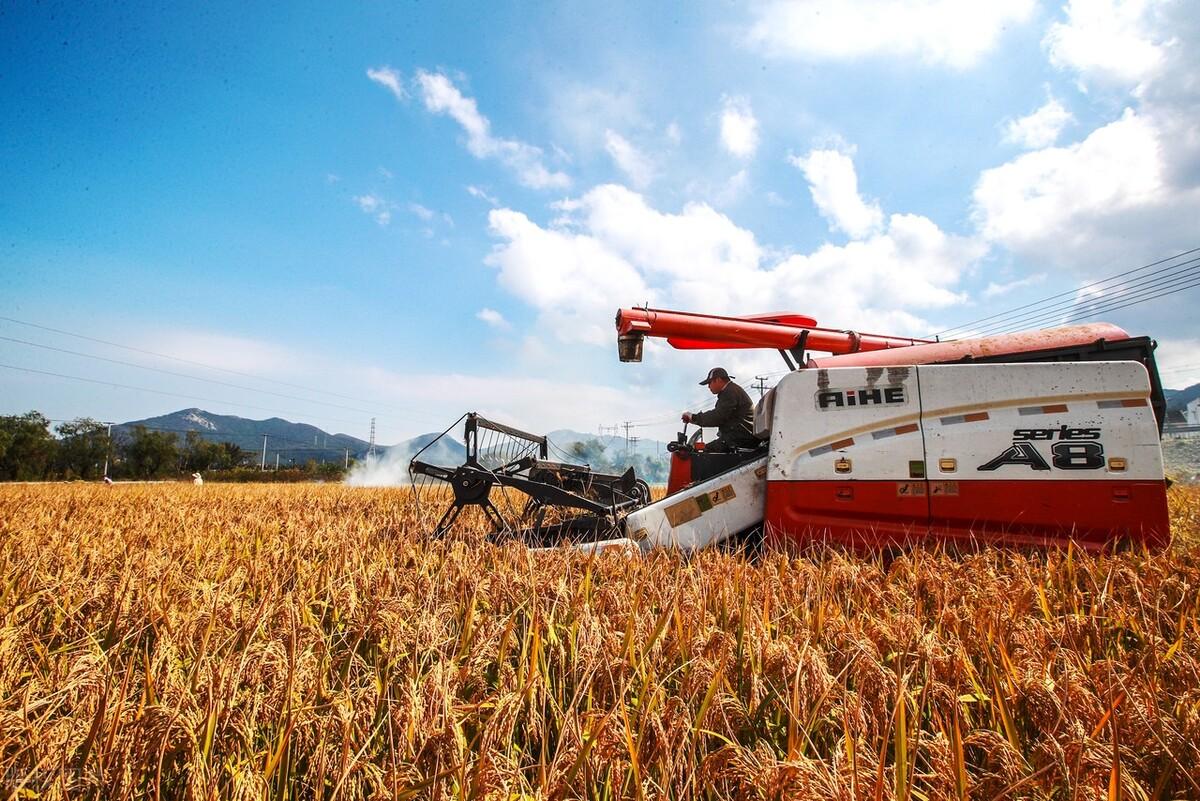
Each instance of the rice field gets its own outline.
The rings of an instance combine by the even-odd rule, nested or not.
[[[1176,543],[1168,553],[1102,555],[986,551],[959,557],[919,549],[887,563],[825,551],[800,559],[772,553],[756,561],[716,551],[685,562],[673,554],[584,556],[488,545],[473,534],[430,543],[408,492],[309,485],[0,486],[0,775],[5,798],[461,798],[1198,799],[1200,784],[1200,489],[1171,490]]]

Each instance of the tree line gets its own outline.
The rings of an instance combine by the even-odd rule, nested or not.
[[[39,412],[31,411],[22,415],[0,416],[0,481],[96,480],[106,475],[114,479],[165,479],[199,472],[209,478],[232,480],[261,480],[263,476],[254,465],[254,456],[232,442],[207,440],[196,431],[189,431],[182,440],[174,433],[134,426],[126,436],[110,437],[108,424],[86,417],[63,422],[51,427],[51,421]],[[343,465],[310,461],[305,464],[275,474],[274,478],[296,480],[312,479],[339,480],[343,474]]]

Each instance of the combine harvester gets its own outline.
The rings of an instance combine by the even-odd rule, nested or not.
[[[631,307],[617,312],[618,353],[622,362],[640,362],[645,337],[661,337],[677,349],[775,349],[791,370],[757,405],[754,418],[762,446],[728,454],[709,453],[685,431],[672,444],[668,495],[655,503],[631,469],[622,476],[594,474],[585,466],[549,461],[547,439],[466,415],[467,463],[457,468],[434,467],[414,457],[409,470],[418,489],[431,480],[449,483],[455,499],[435,531],[442,535],[465,505],[482,506],[499,536],[518,536],[533,545],[636,548],[673,547],[690,552],[760,533],[767,547],[801,548],[817,542],[832,542],[862,550],[937,541],[969,547],[990,543],[1021,546],[1078,545],[1095,550],[1120,541],[1162,547],[1170,536],[1160,437],[1166,407],[1150,340],[1101,323],[942,342],[820,328],[812,318],[790,313],[740,318]],[[513,513],[509,523],[490,497],[498,490]],[[510,491],[527,497],[517,509]],[[493,437],[481,446],[480,430]]]

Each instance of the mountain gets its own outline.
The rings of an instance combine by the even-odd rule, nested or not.
[[[1181,390],[1163,389],[1167,402],[1168,411],[1182,410],[1193,400],[1200,397],[1200,384],[1196,384]]]
[[[312,425],[291,422],[280,418],[256,420],[229,415],[214,414],[198,408],[189,408],[163,415],[125,423],[113,426],[113,438],[119,441],[131,437],[133,427],[140,425],[148,429],[174,433],[182,443],[189,432],[196,432],[208,441],[233,443],[255,458],[251,460],[255,465],[262,458],[265,435],[266,441],[266,462],[274,464],[278,455],[280,465],[304,463],[310,459],[328,462],[344,461],[347,457],[361,460],[370,448],[368,442],[346,434],[330,434]],[[385,448],[376,445],[376,451],[383,452]]]
[[[602,435],[580,432],[568,429],[555,430],[546,435],[552,444],[550,451],[550,458],[565,461],[579,461],[556,452],[556,448],[568,454],[572,454],[572,446],[579,443],[599,442],[603,447],[605,456],[611,461],[623,461],[626,451],[626,441],[624,436]],[[659,457],[667,459],[666,442],[639,437],[637,442],[632,444],[631,452],[636,455],[653,459]]]
[[[448,435],[429,447],[432,442],[438,437],[438,433],[427,433],[388,447],[387,460],[406,464],[419,452],[421,461],[430,464],[446,467],[454,467],[464,463],[466,455],[466,448],[457,436]]]

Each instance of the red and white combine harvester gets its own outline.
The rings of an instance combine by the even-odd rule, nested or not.
[[[453,472],[414,460],[411,473],[450,482],[457,498],[447,517],[466,504],[483,505],[500,529],[539,545],[674,547],[691,552],[760,532],[767,547],[801,548],[817,542],[834,542],[860,550],[934,541],[969,546],[991,543],[1024,546],[1077,544],[1094,550],[1119,541],[1161,547],[1169,540],[1169,524],[1159,435],[1166,408],[1154,358],[1154,342],[1103,323],[942,342],[820,328],[812,318],[786,313],[737,318],[631,307],[617,312],[618,353],[622,362],[640,362],[645,337],[660,337],[679,349],[775,349],[791,369],[757,404],[754,423],[762,446],[733,453],[706,453],[695,437],[672,442],[668,496],[652,503],[635,475],[589,477],[585,467],[547,461],[544,437],[540,452],[489,467],[467,432],[467,463]],[[507,525],[487,497],[494,486],[518,489],[531,497],[522,514],[535,523],[519,529]],[[546,507],[562,506],[578,513],[550,526],[543,524]],[[497,429],[538,442],[539,438],[498,425]]]

